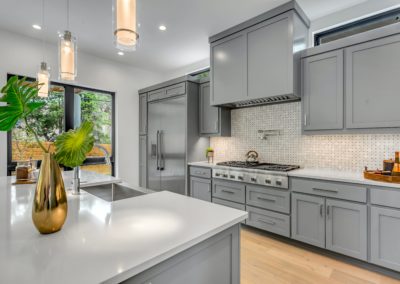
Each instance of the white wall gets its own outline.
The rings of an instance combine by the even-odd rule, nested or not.
[[[400,6],[399,0],[369,0],[359,4],[345,9],[322,17],[311,21],[310,30],[309,43],[311,47],[313,44],[313,34],[319,31],[327,30],[327,29],[363,18],[372,15],[388,10],[395,8]]]
[[[138,95],[137,90],[165,79],[159,74],[103,59],[78,50],[78,75],[76,84],[108,91],[116,92],[116,172],[117,176],[134,185],[138,184]],[[42,46],[41,41],[0,30],[0,85],[3,86],[6,82],[7,72],[26,76],[35,77],[42,57]],[[6,175],[7,152],[6,133],[2,132],[0,136],[0,176]],[[52,70],[53,79],[57,78],[57,49],[55,45],[47,45],[46,59]]]

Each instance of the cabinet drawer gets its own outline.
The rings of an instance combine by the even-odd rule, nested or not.
[[[296,178],[290,178],[290,187],[294,192],[298,192],[317,195],[353,201],[366,203],[367,193],[366,187],[359,185],[345,183],[316,180]]]
[[[168,97],[177,95],[181,95],[185,94],[186,90],[185,83],[181,83],[179,84],[175,84],[177,85],[170,86],[165,89],[166,93],[167,98]]]
[[[290,237],[290,217],[287,215],[277,213],[261,209],[255,208],[250,206],[246,206],[249,216],[246,222],[247,225],[251,226],[268,231],[281,235],[288,237]]]
[[[374,187],[376,188],[370,188],[371,196],[371,203],[373,204],[385,206],[390,207],[399,208],[400,210],[400,189],[392,189],[380,188]]]
[[[148,99],[149,103],[151,101],[162,99],[165,95],[165,89],[160,89],[158,90],[152,91],[148,93]]]
[[[191,176],[195,176],[205,178],[211,178],[211,170],[210,168],[192,167],[191,165],[190,170],[190,174]]]
[[[281,190],[268,187],[252,186],[247,186],[246,199],[246,204],[249,205],[275,211],[286,213],[290,213],[290,195],[289,191],[285,190]]]
[[[213,182],[213,198],[215,197],[230,201],[231,201],[244,204],[245,202],[245,185],[240,183],[223,181],[214,179]]]
[[[245,206],[244,204],[240,204],[233,202],[220,199],[216,198],[213,198],[212,201],[213,203],[225,206],[236,209],[244,211],[246,211]],[[240,223],[246,224],[246,220],[245,220]]]

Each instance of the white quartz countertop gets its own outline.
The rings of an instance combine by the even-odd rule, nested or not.
[[[363,177],[363,172],[351,172],[334,170],[326,169],[310,169],[304,168],[306,169],[300,169],[288,172],[289,177],[296,177],[325,180],[342,182],[353,183],[383,187],[400,188],[400,184],[388,183],[370,180]]]
[[[315,179],[334,181],[352,183],[375,186],[395,188],[400,188],[400,184],[382,182],[365,179],[362,171],[358,172],[340,171],[339,170],[327,169],[302,168],[302,169],[295,170],[287,172],[288,177],[297,177]],[[210,164],[204,160],[200,162],[192,162],[187,165],[194,166],[213,168],[217,164]]]
[[[32,201],[34,194],[34,185],[12,185],[10,177],[2,177],[0,183],[0,283],[76,283],[118,283],[139,273],[228,228],[244,220],[247,216],[246,212],[168,192],[154,193],[110,203],[84,192],[79,196],[68,195],[68,217],[61,231],[50,235],[40,235],[36,230],[31,220]]]

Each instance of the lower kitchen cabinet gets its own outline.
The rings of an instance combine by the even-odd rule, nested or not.
[[[246,192],[245,185],[241,183],[219,180],[214,179],[213,184],[213,197],[215,197],[234,202],[244,204],[245,202]]]
[[[209,179],[200,178],[194,177],[190,177],[190,187],[191,195],[192,197],[206,201],[211,202],[211,180]]]
[[[367,206],[365,205],[355,203],[330,199],[326,199],[326,249],[349,256],[363,260],[367,260]]]
[[[252,207],[250,206],[246,206],[249,216],[245,223],[248,225],[254,227],[274,233],[285,236],[286,237],[290,237],[290,216],[270,211]]]
[[[371,262],[378,265],[398,271],[400,271],[400,210],[371,206]]]
[[[292,195],[292,238],[302,242],[324,248],[325,246],[325,198],[294,193]]]

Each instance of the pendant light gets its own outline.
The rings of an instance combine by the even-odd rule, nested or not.
[[[76,38],[72,36],[72,34],[69,30],[69,0],[67,0],[67,30],[63,33],[59,35],[59,76],[60,80],[69,81],[74,81],[77,75],[77,47]]]
[[[118,49],[126,51],[135,51],[139,36],[136,25],[137,21],[136,16],[136,0],[113,0],[113,13],[114,35],[114,39],[115,45]]]
[[[44,1],[46,0],[42,0],[42,24],[43,32],[42,30],[43,51],[43,59],[40,65],[40,68],[37,74],[37,80],[39,85],[38,96],[41,97],[48,97],[50,78],[50,73],[49,73],[47,64],[44,59],[45,49],[45,41],[44,28],[45,24],[44,21],[44,8],[45,4]]]

